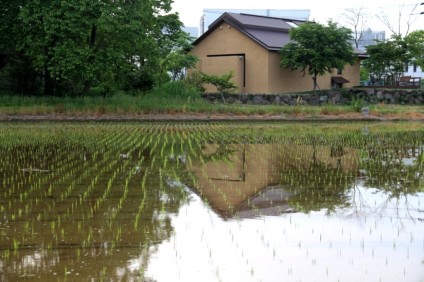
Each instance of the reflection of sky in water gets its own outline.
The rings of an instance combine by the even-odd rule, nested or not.
[[[161,244],[153,254],[147,269],[146,276],[158,281],[283,281],[350,281],[424,281],[424,204],[420,202],[424,194],[389,200],[387,196],[375,189],[365,189],[359,185],[352,192],[352,206],[329,215],[324,211],[306,214],[292,213],[276,217],[267,217],[241,220],[235,219],[224,221],[212,211],[196,195],[188,205],[184,206],[173,220],[175,232],[171,239]]]
[[[111,133],[108,129],[98,136],[66,134],[71,146],[42,145],[5,146],[0,152],[7,165],[2,167],[0,238],[0,281],[40,280],[44,281],[79,280],[141,281],[145,275],[148,281],[392,281],[424,281],[424,208],[421,202],[424,180],[422,147],[411,149],[406,145],[390,147],[397,135],[369,141],[362,147],[327,146],[326,140],[312,138],[322,145],[274,143],[260,143],[227,144],[225,131],[233,130],[225,127],[212,128],[211,136],[216,135],[218,140],[202,141],[203,131],[182,137],[167,133],[151,135],[143,129],[135,134],[133,125],[120,132],[108,125],[116,139],[102,138]],[[172,136],[185,139],[180,145],[165,140]],[[323,205],[329,209],[303,214],[299,210],[318,210]],[[174,178],[193,185],[193,190],[185,187]],[[420,132],[412,140],[424,140]],[[137,142],[129,136],[129,131],[138,137]],[[38,159],[46,160],[43,166],[39,166]],[[40,130],[31,124],[31,130]]]

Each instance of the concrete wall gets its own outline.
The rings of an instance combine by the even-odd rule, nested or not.
[[[319,91],[314,94],[305,94],[301,93],[287,94],[224,94],[226,103],[250,104],[259,105],[267,105],[271,104],[278,105],[314,105],[331,104],[350,105],[355,100],[365,104],[378,104],[376,103],[392,104],[424,105],[424,90],[401,89],[367,88],[355,88],[351,89],[339,89]],[[216,93],[205,93],[202,98],[212,102],[222,102],[221,95]]]

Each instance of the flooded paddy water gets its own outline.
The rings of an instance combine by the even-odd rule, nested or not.
[[[137,123],[47,123],[0,123],[0,281],[336,281],[424,281],[424,125],[417,123],[310,123]]]

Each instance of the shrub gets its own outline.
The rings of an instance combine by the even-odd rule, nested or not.
[[[225,104],[225,100],[223,94],[226,93],[230,93],[237,89],[237,86],[231,81],[230,80],[234,77],[234,73],[231,71],[227,73],[220,76],[216,75],[209,75],[203,74],[204,78],[204,82],[207,83],[214,85],[217,89],[217,90],[221,95],[223,101]]]
[[[202,72],[198,71],[190,72],[184,81],[187,87],[193,87],[198,90],[199,93],[201,93],[205,92],[205,88],[204,86],[205,82],[204,79],[204,75]]]
[[[225,93],[230,93],[237,89],[237,86],[231,81],[230,80],[234,77],[234,73],[231,71],[227,73],[220,76],[218,75],[211,75],[203,74],[204,78],[204,82],[207,83],[214,85],[217,89],[218,92],[222,94]]]
[[[147,95],[151,95],[158,96],[166,98],[175,98],[184,100],[191,99],[196,99],[200,96],[198,91],[195,87],[188,85],[183,81],[174,81],[162,84],[156,87],[152,90],[147,93]]]
[[[361,112],[361,110],[364,106],[365,104],[363,100],[364,99],[353,97],[350,105],[353,110],[357,112]]]

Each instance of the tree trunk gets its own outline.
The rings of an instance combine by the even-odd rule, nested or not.
[[[313,79],[313,91],[315,94],[317,85],[316,79],[317,81],[317,75],[315,74],[312,79]]]
[[[51,73],[48,67],[52,59],[52,55],[49,52],[48,46],[43,49],[46,55],[46,59],[44,63],[44,87],[43,91],[44,95],[49,95],[49,96],[54,94],[54,91],[55,83],[51,76]],[[52,42],[55,43],[55,41]]]
[[[317,74],[314,74],[312,80],[313,78],[313,91],[315,94],[317,87],[320,91],[320,89],[317,82]]]
[[[52,80],[50,71],[48,69],[47,64],[45,64],[44,71],[44,86],[43,93],[48,96],[53,95],[54,89],[54,84]]]
[[[90,36],[88,44],[89,44],[89,49],[91,50],[93,49],[96,42],[97,32],[97,26],[94,24],[92,24]],[[84,82],[84,87],[82,93],[83,96],[85,96],[90,92],[93,80],[91,77]],[[89,59],[90,60],[86,63],[90,64],[93,62]]]
[[[84,86],[83,90],[82,95],[85,96],[90,92],[92,84],[92,80],[86,80],[84,84]]]

